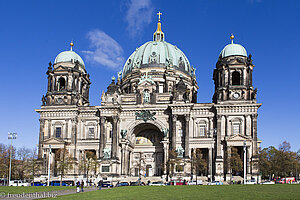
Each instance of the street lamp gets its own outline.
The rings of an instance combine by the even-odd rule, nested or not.
[[[51,145],[49,145],[49,154],[48,158],[49,156],[48,165],[48,177],[47,186],[50,186],[50,171],[51,157],[52,151],[51,153],[52,149],[51,151]]]
[[[245,139],[243,143],[244,157],[244,184],[246,184],[246,143]]]
[[[9,174],[9,180],[8,185],[11,180],[11,167],[12,155],[12,151],[13,147],[12,149],[12,143],[13,139],[16,139],[17,137],[17,133],[8,133],[8,139],[12,140],[11,141],[11,145],[10,149],[11,147],[10,154],[10,159]]]

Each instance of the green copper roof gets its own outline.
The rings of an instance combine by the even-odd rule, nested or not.
[[[230,56],[243,56],[247,57],[247,53],[245,48],[241,45],[232,43],[224,47],[225,48],[221,51],[220,56],[223,58]]]
[[[85,67],[84,63],[82,59],[78,54],[73,51],[69,50],[71,51],[64,51],[57,55],[57,57],[55,59],[54,64],[64,62],[71,62],[75,63],[75,61],[78,61],[82,68],[85,69]]]
[[[131,72],[133,68],[156,67],[173,67],[182,71],[188,74],[192,75],[192,68],[186,56],[180,49],[173,45],[165,41],[149,41],[144,44],[135,50],[130,56],[127,60],[123,68],[122,74],[123,78],[127,73]]]

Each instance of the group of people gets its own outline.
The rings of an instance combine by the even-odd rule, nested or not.
[[[83,179],[81,182],[79,181],[76,182],[76,191],[77,193],[82,192],[84,192],[83,187],[84,189],[84,184]]]

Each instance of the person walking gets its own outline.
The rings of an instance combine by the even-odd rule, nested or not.
[[[103,180],[100,180],[98,183],[99,190],[101,190],[103,182]]]
[[[82,179],[80,186],[81,188],[81,192],[84,192],[83,187],[84,189],[84,183]]]
[[[78,180],[76,183],[76,192],[79,193],[80,191],[80,182]]]

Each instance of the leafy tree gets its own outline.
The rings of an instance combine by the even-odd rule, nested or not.
[[[63,147],[65,148],[58,149],[55,153],[55,170],[57,170],[60,175],[61,180],[60,181],[60,185],[62,185],[62,181],[63,177],[67,171],[72,169],[73,167],[73,159],[71,155],[69,153],[65,146]]]
[[[192,151],[191,157],[192,159],[192,170],[193,174],[195,172],[196,175],[202,174],[206,174],[207,170],[207,161],[208,160],[204,159],[204,156],[201,150],[197,148],[196,151]]]
[[[237,174],[239,172],[243,171],[243,162],[239,154],[238,153],[238,149],[235,147],[231,147],[231,154],[230,161],[230,165],[232,172],[232,174]]]

